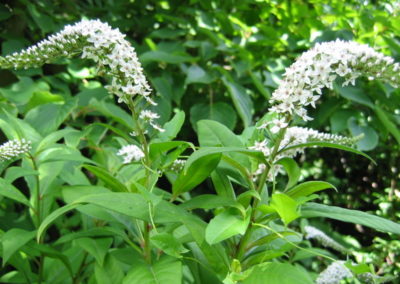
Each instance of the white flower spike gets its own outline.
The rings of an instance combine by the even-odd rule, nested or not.
[[[0,161],[5,161],[10,160],[22,154],[29,152],[31,149],[31,142],[25,139],[20,140],[15,139],[13,140],[8,141],[0,146]]]
[[[129,103],[131,98],[140,96],[152,105],[157,105],[150,96],[152,91],[143,73],[143,70],[136,54],[135,50],[118,29],[112,29],[109,25],[98,20],[83,20],[73,25],[68,25],[60,32],[51,36],[31,47],[18,53],[14,53],[0,58],[0,68],[13,68],[17,69],[33,67],[38,67],[55,59],[61,57],[70,57],[80,53],[82,58],[91,59],[97,64],[99,72],[112,78],[111,84],[105,87],[107,90],[118,97],[118,102]],[[162,129],[157,126],[156,129]]]
[[[341,77],[345,80],[343,85],[354,84],[356,79],[362,75],[372,78],[377,78],[387,82],[396,87],[400,85],[399,63],[395,63],[392,57],[385,56],[366,45],[338,40],[331,42],[319,43],[315,47],[304,53],[298,58],[296,62],[286,69],[283,80],[278,89],[274,92],[270,101],[273,105],[269,111],[284,114],[296,114],[304,120],[311,120],[304,106],[311,105],[315,108],[315,103],[319,98],[323,88],[333,89],[333,83],[337,77]]]

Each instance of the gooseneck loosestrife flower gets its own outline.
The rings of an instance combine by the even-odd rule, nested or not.
[[[0,146],[0,162],[10,160],[22,154],[28,153],[31,149],[31,142],[23,138],[23,139],[20,140],[16,139],[8,141],[1,145]]]
[[[305,121],[312,120],[307,114],[305,107],[310,105],[315,108],[315,102],[321,97],[323,88],[333,89],[333,83],[337,77],[341,77],[345,79],[343,85],[354,84],[356,79],[361,76],[365,76],[372,80],[376,78],[387,82],[396,87],[399,86],[400,80],[400,63],[394,63],[394,59],[377,52],[369,46],[356,43],[338,40],[333,42],[327,42],[318,44],[313,48],[301,55],[294,64],[287,68],[284,75],[284,79],[278,88],[273,94],[270,101],[273,105],[269,110],[284,116],[291,115],[297,115]]]
[[[269,129],[271,134],[282,133],[277,145],[266,140],[256,142],[250,149],[261,150],[272,163],[284,157],[292,157],[304,151],[304,147],[285,149],[296,145],[311,142],[327,142],[350,146],[357,142],[361,137],[348,138],[343,136],[319,132],[308,128],[296,127],[290,127],[290,122],[296,115],[304,121],[313,120],[308,115],[306,107],[310,106],[315,108],[317,100],[321,97],[323,88],[333,89],[333,83],[339,77],[344,79],[343,86],[350,84],[354,85],[357,78],[364,76],[371,80],[379,79],[396,87],[400,86],[400,63],[394,63],[394,59],[375,51],[369,46],[351,42],[337,40],[332,42],[319,43],[315,47],[304,53],[291,66],[287,68],[281,83],[272,95],[270,101],[272,105],[269,110],[271,115],[276,117],[271,121],[262,121],[258,129],[263,130]],[[265,164],[261,164],[253,175],[257,176],[267,168]],[[279,171],[280,165],[274,167],[274,174],[269,173],[267,177],[271,180]]]
[[[61,31],[19,53],[15,53],[0,58],[0,67],[9,69],[13,68],[18,69],[24,68],[37,67],[61,57],[70,57],[75,55],[81,53],[81,57],[93,60],[97,65],[99,73],[112,78],[110,85],[106,86],[107,90],[118,97],[118,102],[129,104],[133,98],[144,98],[150,105],[157,105],[150,96],[151,89],[143,73],[143,70],[138,60],[135,50],[118,29],[112,29],[109,25],[98,20],[83,20],[73,25],[68,25]],[[151,119],[151,125],[158,130],[164,130],[156,124]],[[156,113],[152,113],[154,118],[158,117]]]

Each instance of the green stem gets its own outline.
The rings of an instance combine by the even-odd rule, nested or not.
[[[147,140],[145,136],[145,133],[138,119],[138,115],[135,109],[135,106],[131,98],[128,104],[128,106],[132,114],[132,117],[136,125],[136,130],[138,134],[139,139],[143,146],[144,160],[143,162],[145,170],[146,179],[146,183],[145,185],[148,190],[150,186],[151,164],[149,153],[149,149]],[[152,261],[150,240],[151,224],[145,221],[143,225],[144,225],[143,232],[143,254],[145,259],[149,264]],[[151,212],[148,213],[152,214]]]
[[[41,284],[43,280],[43,273],[44,263],[45,257],[43,253],[40,254],[40,255],[38,271],[38,284]]]
[[[89,253],[85,252],[84,257],[76,274],[73,279],[73,284],[79,284],[80,282],[79,283],[80,278],[80,274],[81,274],[83,270],[86,265],[86,261],[88,256],[88,254]]]
[[[41,223],[41,200],[40,187],[40,183],[38,167],[36,163],[35,159],[29,152],[28,154],[30,159],[31,159],[33,168],[37,173],[35,176],[36,181],[35,200],[36,198],[35,203],[36,203],[34,207],[37,219],[37,227],[39,227]]]
[[[41,224],[42,220],[42,208],[41,204],[42,198],[40,191],[40,185],[39,170],[36,162],[34,157],[29,153],[28,153],[30,160],[31,158],[33,169],[38,173],[35,175],[36,179],[36,188],[35,193],[36,203],[34,207],[37,218],[37,228],[39,228]],[[42,252],[40,255],[38,266],[38,284],[41,284],[43,280],[43,271],[45,256]],[[43,241],[39,240],[39,244]]]
[[[246,230],[244,235],[241,239],[238,244],[235,258],[240,261],[243,257],[247,249],[247,245],[253,231],[253,223],[256,219],[257,210],[256,209],[258,205],[259,201],[258,199],[253,197],[252,207],[252,211],[249,224]],[[256,188],[257,192],[261,194],[263,188],[267,179],[276,155],[278,152],[280,144],[286,132],[286,128],[280,130],[276,142],[272,151],[268,162],[265,170],[261,175],[257,189]],[[286,119],[289,120],[290,118]]]

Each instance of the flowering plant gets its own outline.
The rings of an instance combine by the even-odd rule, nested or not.
[[[324,88],[333,88],[334,81],[341,77],[343,85],[352,84],[361,76],[385,81],[397,87],[400,81],[399,64],[366,46],[350,42],[338,41],[319,44],[301,56],[287,69],[283,80],[272,96],[270,109],[263,118],[237,135],[216,121],[200,120],[197,125],[199,147],[185,141],[175,140],[184,122],[185,116],[181,110],[162,127],[155,122],[159,117],[156,101],[146,80],[134,49],[119,31],[99,21],[82,21],[74,25],[65,27],[61,32],[24,51],[0,58],[0,68],[27,68],[41,65],[60,57],[77,55],[95,61],[98,73],[111,83],[105,87],[130,114],[111,104],[99,104],[99,108],[115,117],[121,125],[115,126],[99,122],[78,133],[73,127],[53,131],[41,128],[38,132],[28,122],[7,112],[5,117],[10,123],[0,125],[4,131],[11,140],[0,146],[0,158],[5,161],[16,157],[23,158],[20,166],[7,168],[1,181],[3,188],[0,194],[26,206],[34,226],[31,230],[13,228],[3,234],[3,263],[10,263],[26,282],[51,283],[52,277],[61,277],[60,282],[139,283],[266,283],[315,283],[337,283],[343,278],[359,278],[380,283],[389,278],[376,276],[373,269],[358,259],[355,251],[349,246],[338,242],[321,230],[310,225],[308,219],[322,217],[359,224],[388,233],[400,234],[400,224],[362,212],[312,202],[322,190],[335,188],[332,184],[322,181],[300,182],[300,168],[294,158],[308,147],[328,147],[351,152],[372,159],[351,146],[361,137],[346,137],[295,126],[296,120],[311,120],[306,107],[314,107]],[[333,262],[320,276],[304,259],[317,256]],[[210,177],[216,194],[196,194],[196,188]],[[20,177],[24,178],[30,190],[31,198],[27,198],[12,183]],[[25,269],[21,252],[26,253],[35,265],[36,275]],[[90,147],[82,146],[85,136],[92,131],[96,142]],[[55,276],[51,270],[62,262],[64,273]],[[50,233],[49,227],[58,222],[57,233]],[[86,266],[91,266],[95,274],[82,273]],[[318,245],[336,250],[337,255],[322,248]],[[286,182],[278,175],[287,174]],[[73,230],[78,219],[79,230]],[[85,153],[85,148],[91,148],[90,154]],[[54,172],[48,175],[50,167]],[[350,259],[345,262],[336,259]]]

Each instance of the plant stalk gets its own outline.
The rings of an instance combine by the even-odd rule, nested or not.
[[[132,113],[132,117],[135,122],[138,135],[139,139],[143,146],[144,159],[146,182],[145,186],[148,190],[150,186],[150,173],[151,163],[149,155],[149,151],[148,144],[144,131],[140,124],[138,119],[138,115],[135,109],[132,99],[130,99],[128,105],[129,108]],[[143,254],[146,261],[151,265],[152,259],[150,241],[151,226],[149,222],[144,221],[143,236]]]
[[[253,197],[252,207],[253,209],[251,213],[250,222],[246,230],[244,236],[240,240],[238,244],[236,253],[235,258],[240,261],[243,257],[246,252],[248,242],[250,238],[253,231],[253,223],[255,222],[257,210],[256,209],[258,205],[259,201],[258,199]],[[262,193],[261,192],[267,179],[272,166],[271,166],[279,149],[282,140],[286,132],[286,128],[280,130],[276,142],[272,151],[268,162],[265,170],[261,175],[257,189],[256,189],[258,193]]]
[[[29,153],[28,154],[30,159],[31,159],[33,168],[38,174],[35,175],[36,182],[36,186],[35,195],[36,203],[34,207],[37,218],[37,228],[39,228],[41,224],[42,220],[42,205],[41,207],[42,197],[40,191],[40,185],[39,170],[36,162],[34,157]],[[45,256],[42,252],[40,255],[38,266],[38,284],[41,284],[43,280],[43,271]],[[42,243],[42,239],[37,242]]]

